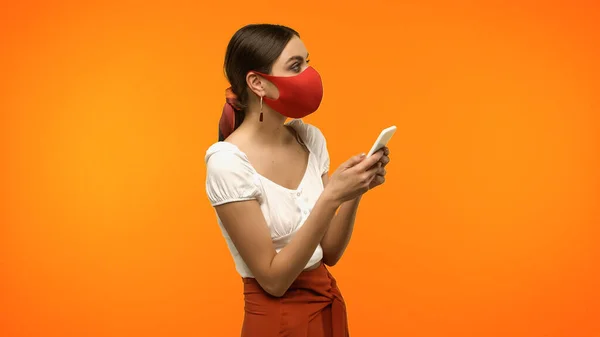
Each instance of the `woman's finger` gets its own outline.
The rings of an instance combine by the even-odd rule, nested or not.
[[[386,155],[387,156],[383,156],[380,160],[380,164],[381,162],[383,166],[387,165],[390,161],[390,158]]]
[[[375,152],[372,156],[365,158],[360,162],[353,167],[356,171],[367,171],[374,167],[377,167],[377,165],[380,161],[383,156],[383,154],[379,151]]]

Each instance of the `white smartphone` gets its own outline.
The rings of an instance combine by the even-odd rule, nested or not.
[[[376,141],[373,145],[370,151],[368,152],[367,157],[369,157],[382,148],[386,146],[396,131],[396,126],[392,126],[383,130],[379,135]]]

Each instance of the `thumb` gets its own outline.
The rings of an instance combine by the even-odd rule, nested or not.
[[[363,153],[352,157],[344,163],[345,168],[349,168],[353,167],[365,159],[366,155]]]

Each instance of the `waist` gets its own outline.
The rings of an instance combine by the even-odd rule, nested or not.
[[[303,271],[281,297],[274,297],[265,292],[254,278],[243,278],[244,286],[244,332],[243,336],[297,336],[316,335],[308,333],[318,331],[317,335],[321,336],[346,337],[348,328],[345,302],[337,286],[336,281],[323,263],[319,263],[315,268]]]
[[[318,268],[322,266],[320,265],[323,265],[322,261],[318,261],[318,262],[305,268],[304,271],[310,271]]]
[[[319,262],[301,272],[288,289],[288,293],[291,290],[296,290],[303,289],[310,290],[317,293],[329,293],[334,288],[336,288],[336,281],[330,273],[324,263]],[[264,291],[256,279],[248,277],[242,278],[244,285],[244,293],[255,292],[264,292]]]

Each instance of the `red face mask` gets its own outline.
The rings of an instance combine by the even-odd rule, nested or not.
[[[320,75],[313,67],[308,67],[301,73],[292,77],[275,76],[259,73],[263,77],[273,83],[277,88],[279,92],[279,99],[270,99],[264,96],[263,100],[267,105],[285,117],[297,119],[305,117],[316,111],[320,105],[323,95],[323,87]]]

